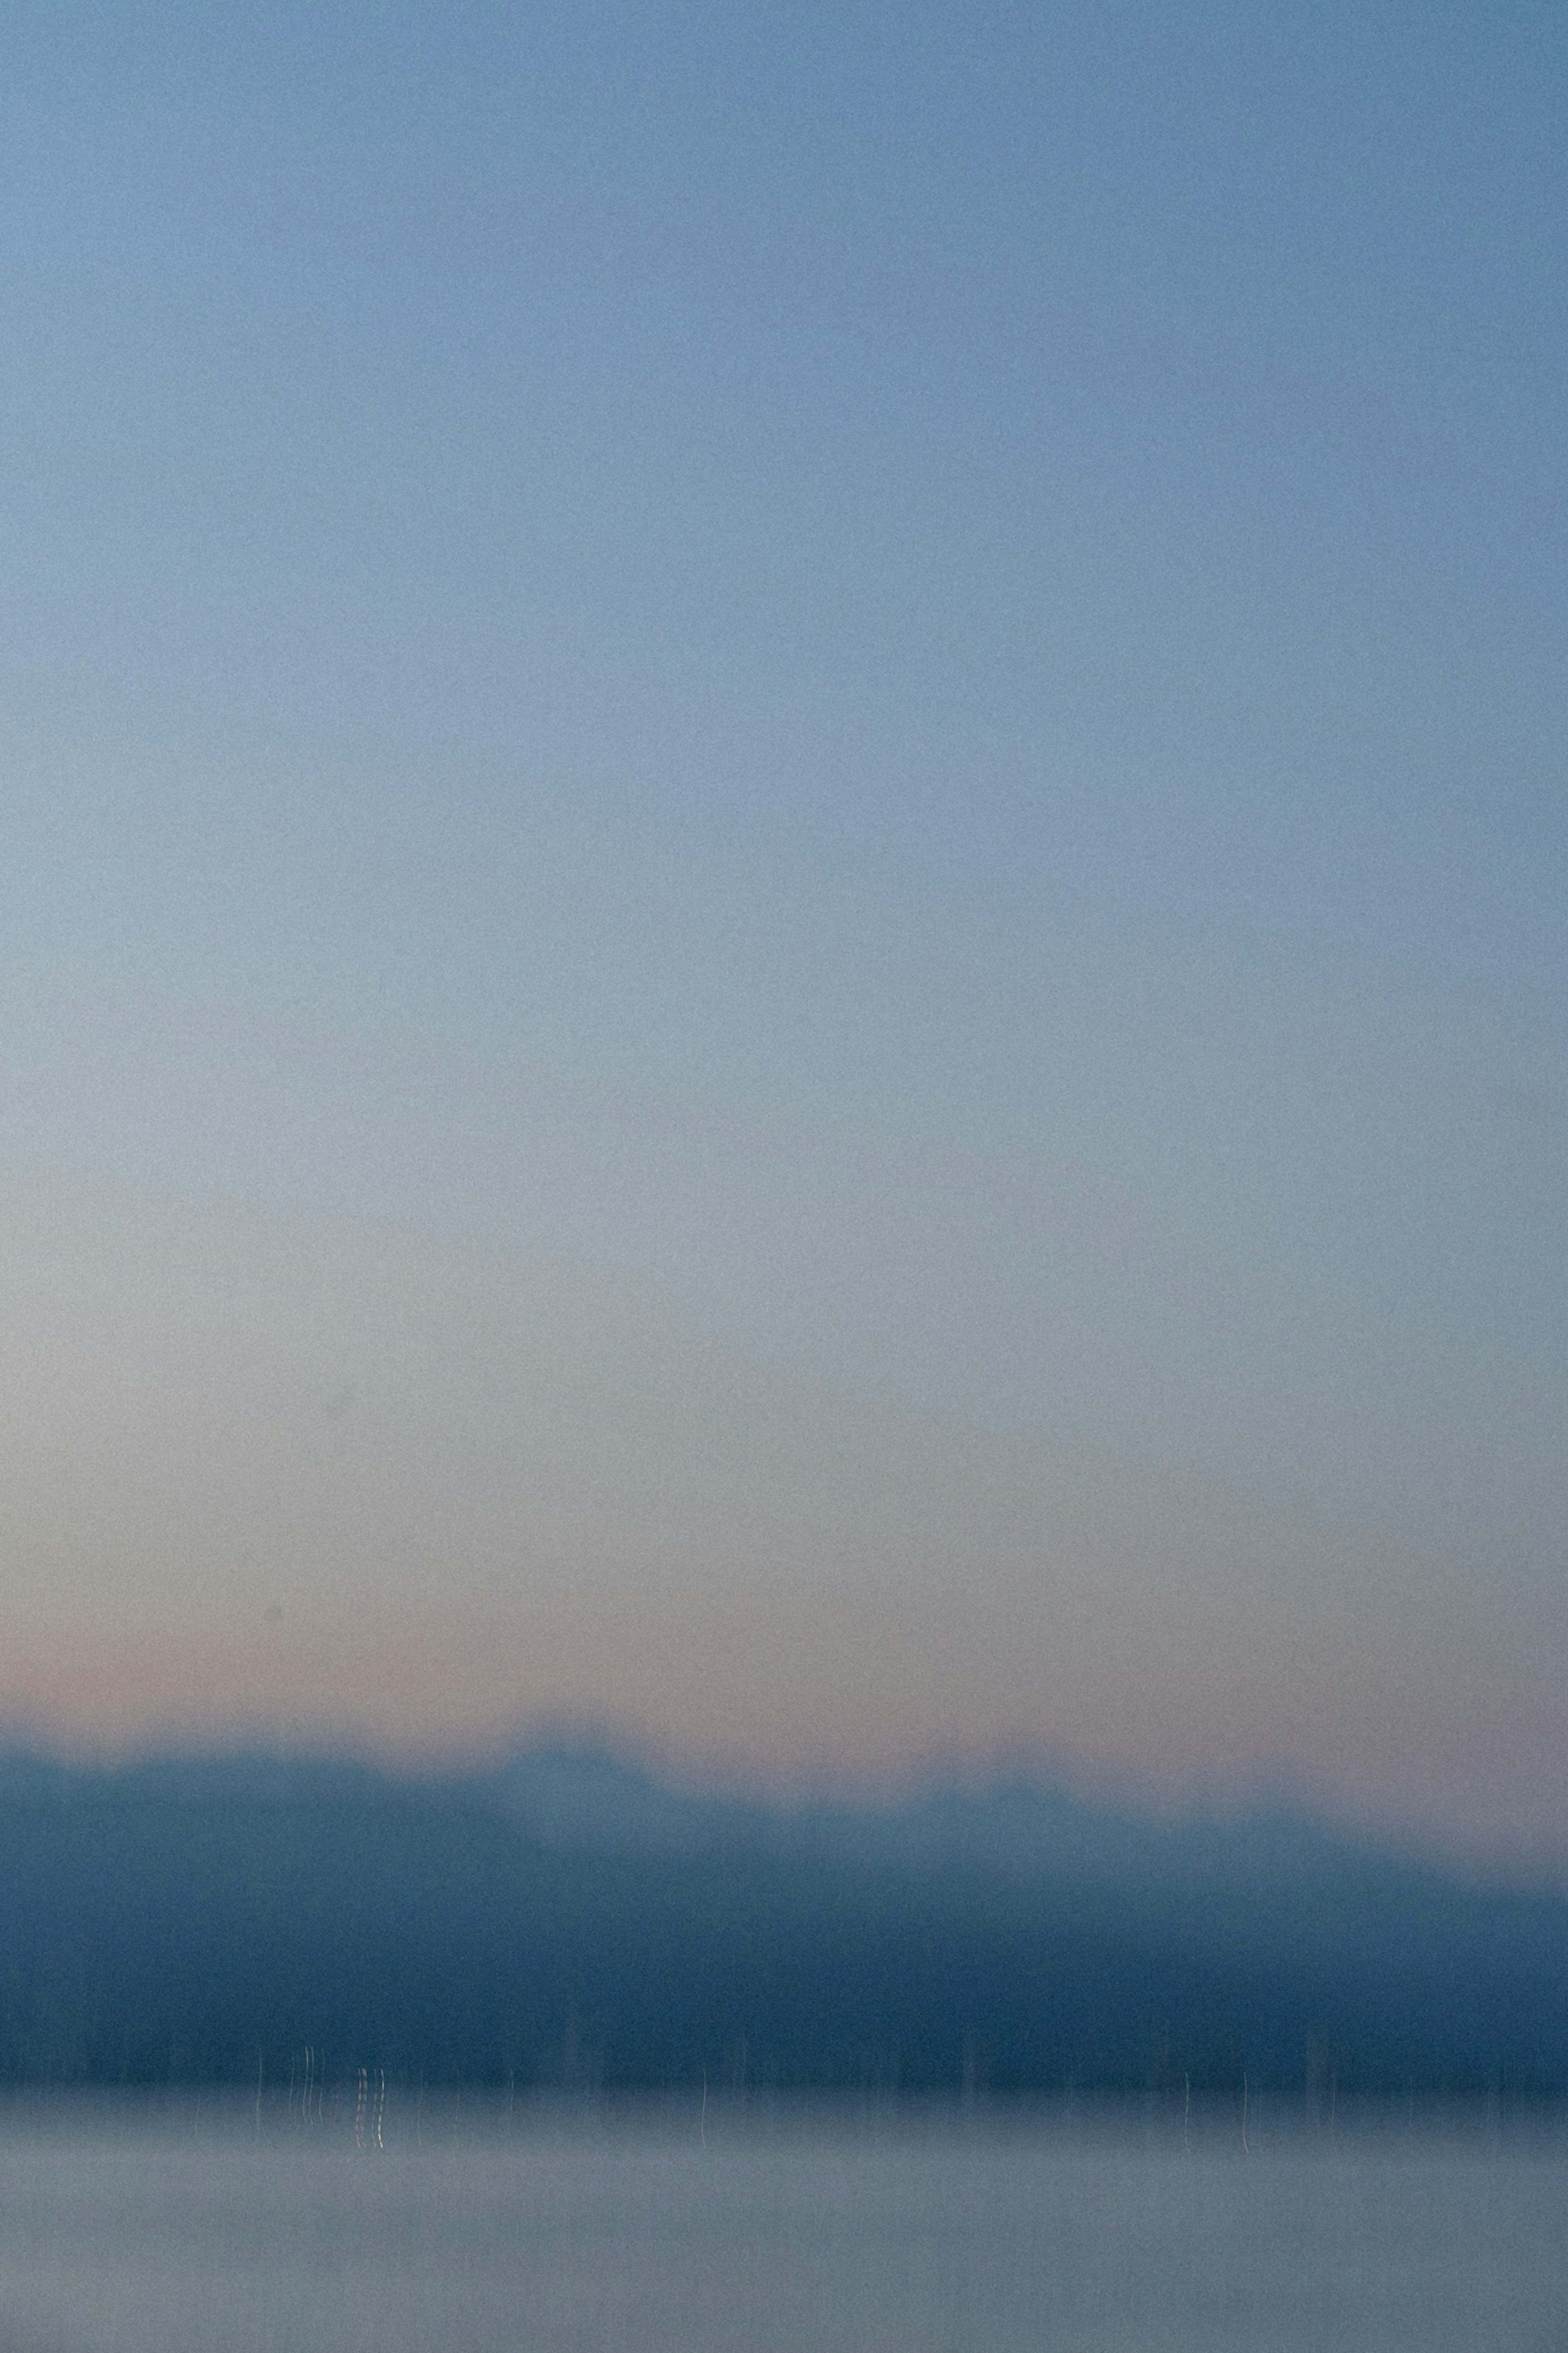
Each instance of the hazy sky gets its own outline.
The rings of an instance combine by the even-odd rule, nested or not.
[[[501,1740],[544,1713],[600,1715],[702,1768],[776,1778],[1029,1752],[1176,1793],[1289,1776],[1383,1820],[1568,1849],[1564,595],[1568,27],[1541,5],[986,5],[988,0],[89,6],[17,0],[0,48],[0,770],[1,1717],[77,1746],[279,1733],[426,1754]]]

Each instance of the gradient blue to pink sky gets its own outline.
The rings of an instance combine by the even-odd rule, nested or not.
[[[262,1737],[424,1757],[473,1753],[546,1717],[603,1720],[693,1770],[778,1784],[1026,1756],[1174,1799],[1290,1781],[1363,1818],[1484,1849],[1568,1853],[1564,598],[1568,22],[1548,5],[17,5],[0,71],[0,1720],[78,1750]]]

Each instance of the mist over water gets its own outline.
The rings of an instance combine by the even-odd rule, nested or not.
[[[361,2104],[353,2078],[305,2116],[299,2097],[100,2101],[56,2095],[0,2116],[0,2344],[7,2353],[1425,2353],[1568,2346],[1568,2137],[1556,2121],[1486,2112],[1361,2111],[1330,2120],[1265,2103],[1208,2106],[880,2109],[834,2103],[752,2106],[717,2098],[640,2106],[411,2093]]]

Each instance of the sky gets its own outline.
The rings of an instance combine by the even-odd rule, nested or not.
[[[782,1788],[1022,1759],[1183,1804],[1268,1787],[1467,1851],[1568,1855],[1564,592],[1568,27],[1547,5],[979,1],[325,1],[247,7],[17,3],[0,95],[0,1725],[79,1753],[261,1740],[424,1760],[496,1751],[543,1721],[600,1724],[694,1772]]]

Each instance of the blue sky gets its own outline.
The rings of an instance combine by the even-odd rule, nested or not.
[[[8,1648],[0,1711],[77,1746],[267,1735],[458,1751],[552,1712],[605,1717],[706,1769],[789,1778],[1026,1751],[1177,1794],[1286,1776],[1379,1818],[1481,1842],[1552,1843],[1565,1788],[1563,717],[1565,36],[1545,7],[631,7],[22,8],[1,96],[1,1003]]]

